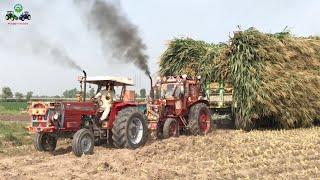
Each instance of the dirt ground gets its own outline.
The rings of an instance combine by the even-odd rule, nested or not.
[[[5,121],[30,121],[30,117],[27,113],[24,113],[20,114],[13,114],[15,115],[7,114],[9,115],[5,114],[0,114],[0,120]]]
[[[287,130],[277,131],[254,131],[247,133],[242,131],[230,130],[218,130],[206,136],[202,137],[182,136],[178,138],[174,138],[149,142],[144,147],[134,150],[120,149],[116,149],[105,147],[95,147],[95,154],[84,156],[80,158],[75,157],[71,152],[71,148],[65,140],[60,141],[58,149],[53,153],[45,153],[35,152],[31,146],[19,147],[19,153],[0,157],[0,179],[121,179],[231,179],[244,178],[257,179],[255,178],[272,179],[276,178],[283,179],[320,179],[320,128],[314,128],[310,129]]]

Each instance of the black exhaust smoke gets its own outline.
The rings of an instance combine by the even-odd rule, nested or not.
[[[110,52],[114,58],[120,61],[127,63],[132,63],[140,69],[144,71],[149,77],[150,73],[147,61],[149,57],[145,54],[146,46],[139,34],[137,26],[132,23],[121,11],[121,10],[113,4],[104,0],[96,0],[92,1],[88,0],[74,0],[75,4],[82,6],[86,8],[90,7],[89,11],[80,11],[89,13],[85,15],[86,24],[87,22],[89,28],[96,31],[102,43],[103,52],[108,53],[105,55],[109,56]]]

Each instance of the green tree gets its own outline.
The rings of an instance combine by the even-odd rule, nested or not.
[[[146,89],[142,88],[144,89],[140,89],[140,98],[146,98]]]
[[[75,88],[70,90],[65,90],[63,93],[63,97],[68,98],[76,98],[76,94],[79,93],[77,89]]]
[[[3,87],[2,89],[2,93],[1,97],[4,99],[11,98],[13,97],[13,94],[10,88],[8,87]]]
[[[20,100],[23,98],[23,94],[19,92],[16,92],[15,95],[16,98]]]
[[[31,97],[33,96],[33,92],[32,91],[28,91],[26,95],[26,100],[29,101],[30,101]]]
[[[93,88],[91,88],[87,94],[87,97],[92,98],[90,97],[94,97],[96,93],[95,94],[95,89]]]

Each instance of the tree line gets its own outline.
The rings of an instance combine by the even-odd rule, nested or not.
[[[32,91],[29,91],[25,94],[18,92],[13,93],[10,87],[3,87],[1,91],[1,93],[0,97],[5,100],[9,99],[10,98],[15,98],[19,100],[25,99],[25,100],[29,101],[32,97],[45,98],[51,97],[52,98],[76,98],[76,95],[81,92],[79,90],[75,88],[67,90],[65,90],[62,94],[62,96],[57,95],[55,96],[35,96]],[[144,89],[140,89],[139,94],[137,93],[135,94],[136,98],[145,98],[146,96],[146,89],[142,88]],[[88,92],[87,93],[87,97],[91,97],[95,96],[96,92],[94,88],[90,88]]]

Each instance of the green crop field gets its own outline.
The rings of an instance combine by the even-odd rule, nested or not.
[[[0,114],[18,114],[22,112],[20,111],[25,111],[27,110],[27,106],[28,106],[27,102],[12,102],[0,101]]]
[[[31,139],[29,134],[26,128],[25,129],[26,123],[18,122],[6,122],[0,121],[0,154],[5,149],[12,146],[19,146],[29,144],[31,144]]]

